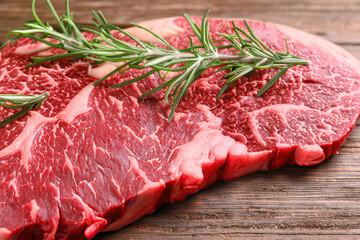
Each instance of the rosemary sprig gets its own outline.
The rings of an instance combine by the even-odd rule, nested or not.
[[[0,94],[0,105],[4,107],[12,109],[15,109],[24,108],[11,116],[0,122],[0,128],[10,123],[24,115],[28,112],[33,109],[36,110],[50,94],[47,92],[45,92],[39,95],[27,95],[5,94]]]
[[[226,75],[227,82],[220,91],[216,98],[220,98],[227,88],[241,77],[251,75],[258,69],[277,68],[281,70],[258,92],[257,97],[261,96],[269,88],[290,68],[297,65],[308,65],[308,60],[290,54],[288,50],[284,53],[274,52],[257,37],[245,20],[246,31],[237,27],[232,23],[235,35],[217,33],[230,43],[226,46],[216,46],[210,38],[209,23],[207,19],[208,11],[204,14],[200,27],[187,14],[183,15],[189,23],[200,45],[195,47],[192,37],[190,41],[191,45],[188,49],[177,49],[160,36],[149,29],[134,23],[131,24],[150,33],[163,43],[164,47],[156,46],[150,43],[145,43],[118,27],[108,23],[101,11],[93,12],[94,19],[92,28],[79,28],[73,20],[73,15],[70,11],[69,0],[66,1],[66,14],[60,18],[50,0],[45,0],[58,26],[56,29],[48,23],[43,23],[36,14],[35,0],[32,0],[31,9],[35,20],[24,24],[24,29],[10,31],[15,37],[6,42],[15,42],[21,37],[29,38],[44,43],[50,47],[66,50],[66,53],[44,57],[31,57],[32,62],[27,68],[42,62],[69,57],[75,60],[81,58],[92,60],[96,64],[106,62],[127,62],[94,83],[95,86],[117,72],[121,73],[131,69],[150,69],[147,73],[125,82],[112,86],[112,88],[119,88],[141,80],[152,74],[157,73],[161,76],[160,71],[171,72],[179,72],[176,76],[166,81],[159,86],[145,93],[141,97],[151,94],[166,87],[165,100],[168,105],[172,105],[169,121],[171,120],[180,101],[186,94],[188,88],[206,69],[217,66],[223,66],[220,70],[230,69],[230,73]],[[119,31],[135,41],[137,46],[117,39],[110,34],[112,30]],[[88,41],[82,33],[84,31],[90,32],[98,36]],[[220,48],[236,49],[229,54],[219,53]],[[56,41],[47,41],[48,37]]]

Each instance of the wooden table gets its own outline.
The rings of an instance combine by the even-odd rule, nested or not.
[[[330,158],[321,165],[310,167],[300,167],[290,166],[275,171],[254,173],[229,182],[220,182],[180,202],[163,206],[153,214],[145,217],[119,231],[99,234],[95,240],[126,239],[251,239],[360,239],[360,126],[357,126],[337,155]],[[126,27],[130,21],[140,21],[159,17],[178,16],[185,12],[194,15],[200,16],[208,9],[212,9],[211,17],[248,18],[286,24],[318,35],[342,46],[360,59],[360,0],[299,0],[295,1],[277,0],[180,0],[176,1],[160,0],[145,1],[141,0],[106,0],[102,1],[90,0],[73,0],[71,4],[74,11],[76,22],[89,23],[91,9],[101,9],[111,23]],[[0,42],[5,40],[4,34],[14,28],[19,28],[27,20],[31,19],[31,14],[29,9],[30,1],[16,0],[0,0]],[[38,14],[44,19],[51,19],[43,1],[38,2]],[[64,11],[63,0],[52,1],[59,10]]]

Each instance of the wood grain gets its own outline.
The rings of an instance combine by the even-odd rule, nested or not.
[[[102,233],[97,236],[96,240],[125,239],[243,239],[267,239],[271,240],[280,239],[360,239],[360,151],[359,146],[360,126],[357,126],[341,149],[339,154],[329,158],[323,164],[311,167],[302,167],[290,166],[277,170],[254,173],[229,182],[220,182],[191,196],[184,201],[165,205],[153,214],[142,219],[116,232]]]
[[[261,0],[180,0],[176,1],[164,0],[123,0],[119,1],[113,0],[77,0],[71,2],[71,7],[75,14],[76,21],[80,23],[88,23],[91,18],[91,10],[95,9],[100,9],[113,24],[124,26],[129,25],[129,22],[136,22],[148,19],[173,16],[178,16],[185,12],[192,15],[202,16],[208,8],[212,10],[211,17],[240,18],[249,18],[278,23],[283,23],[313,33],[320,35],[327,39],[340,44],[359,44],[360,21],[358,21],[358,17],[360,9],[360,0],[344,0],[340,2],[335,0],[300,0],[296,1],[280,0],[265,1]],[[21,27],[27,20],[31,19],[30,5],[30,1],[18,0],[0,0],[0,35],[3,41],[5,33],[12,29]],[[50,14],[44,2],[38,0],[38,15],[43,19],[47,21],[51,19]],[[52,0],[54,6],[59,9],[59,13],[64,13],[64,0]]]
[[[360,125],[356,127],[338,154],[330,158],[320,165],[311,167],[300,167],[290,166],[274,171],[254,173],[229,182],[220,182],[187,198],[185,201],[163,206],[153,214],[145,217],[119,231],[98,234],[95,240],[126,239],[245,239],[265,239],[269,240],[282,239],[288,240],[299,239],[360,239]],[[77,23],[89,23],[91,9],[101,9],[111,22],[120,26],[127,26],[130,21],[136,22],[148,19],[181,15],[184,11],[192,15],[201,15],[208,9],[212,9],[211,17],[248,18],[286,24],[318,35],[340,45],[360,59],[360,23],[359,18],[360,0],[337,1],[333,0],[300,0],[296,1],[280,0],[265,1],[261,0],[180,0],[176,1],[158,0],[147,1],[143,0],[100,1],[94,0],[76,0],[71,3]],[[29,7],[31,1],[15,0],[0,0],[0,42],[5,40],[4,34],[12,29],[21,27],[23,23],[31,18]],[[38,15],[48,21],[50,16],[43,1],[38,1]],[[53,0],[54,5],[60,12],[64,11],[64,0]]]

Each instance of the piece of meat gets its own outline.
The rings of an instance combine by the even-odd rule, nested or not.
[[[243,77],[218,100],[214,99],[224,82],[223,76],[227,73],[209,69],[190,87],[186,97],[181,102],[171,122],[166,123],[170,108],[164,101],[164,92],[159,92],[143,100],[137,100],[141,94],[159,85],[162,81],[157,75],[153,75],[138,83],[121,89],[109,89],[110,85],[136,77],[145,71],[135,70],[115,75],[101,85],[95,87],[90,84],[101,76],[115,68],[114,64],[104,64],[97,69],[92,67],[84,60],[73,62],[67,59],[42,64],[25,70],[25,66],[29,63],[29,55],[18,55],[30,47],[37,49],[26,40],[21,40],[13,47],[8,46],[0,52],[0,93],[37,94],[47,90],[51,95],[39,109],[0,129],[0,216],[0,239],[78,239],[91,238],[98,232],[118,229],[153,211],[163,203],[179,201],[220,179],[229,180],[256,171],[278,168],[288,164],[311,165],[320,163],[336,151],[342,145],[357,121],[360,111],[360,63],[348,53],[327,41],[289,27],[254,21],[248,21],[257,36],[275,51],[286,51],[284,37],[288,39],[290,53],[309,59],[311,65],[293,67],[269,90],[260,98],[254,97],[261,88],[278,70],[259,70],[249,78]],[[169,42],[176,48],[189,47],[189,37],[193,35],[185,18],[170,18],[144,23],[155,30],[160,25]],[[211,19],[210,24],[211,37],[215,40],[223,39],[216,32],[231,33],[228,20]],[[0,121],[12,114],[12,110],[0,109]],[[51,49],[44,52],[34,54],[52,54],[58,50]],[[236,19],[236,25],[244,28],[243,22]],[[113,32],[118,38],[126,40],[123,35]],[[165,30],[170,26],[172,34]]]

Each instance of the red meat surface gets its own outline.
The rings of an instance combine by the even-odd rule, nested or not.
[[[132,70],[122,74],[116,74],[99,86],[91,85],[97,79],[88,75],[93,69],[88,61],[81,60],[73,62],[67,59],[46,63],[25,69],[30,62],[29,57],[23,50],[38,46],[22,39],[13,47],[7,46],[0,53],[0,93],[23,94],[37,94],[47,91],[51,94],[40,108],[0,129],[0,239],[82,239],[91,238],[98,232],[118,229],[152,212],[163,203],[179,201],[219,180],[229,180],[255,171],[279,168],[287,164],[310,165],[318,164],[338,150],[356,123],[360,112],[360,63],[344,50],[324,40],[292,28],[263,22],[249,21],[250,25],[259,38],[274,51],[286,51],[284,37],[288,41],[290,53],[308,59],[310,65],[293,67],[270,89],[261,97],[254,96],[278,70],[259,70],[250,77],[243,77],[218,100],[214,98],[227,80],[223,78],[228,72],[209,68],[189,89],[187,95],[181,102],[172,121],[167,122],[171,108],[164,102],[164,92],[159,92],[143,100],[138,100],[139,95],[163,83],[158,75],[151,75],[141,82],[119,89],[110,89],[109,86],[142,75],[145,70]],[[185,18],[158,19],[158,23],[169,21],[179,30],[165,37],[176,48],[189,47],[189,39],[193,34]],[[211,19],[210,24],[211,37],[215,40],[225,40],[217,32],[230,34],[229,21]],[[13,110],[1,108],[0,121],[13,114]],[[235,25],[244,29],[243,21],[238,20]],[[115,33],[119,38],[126,39],[119,34]]]

